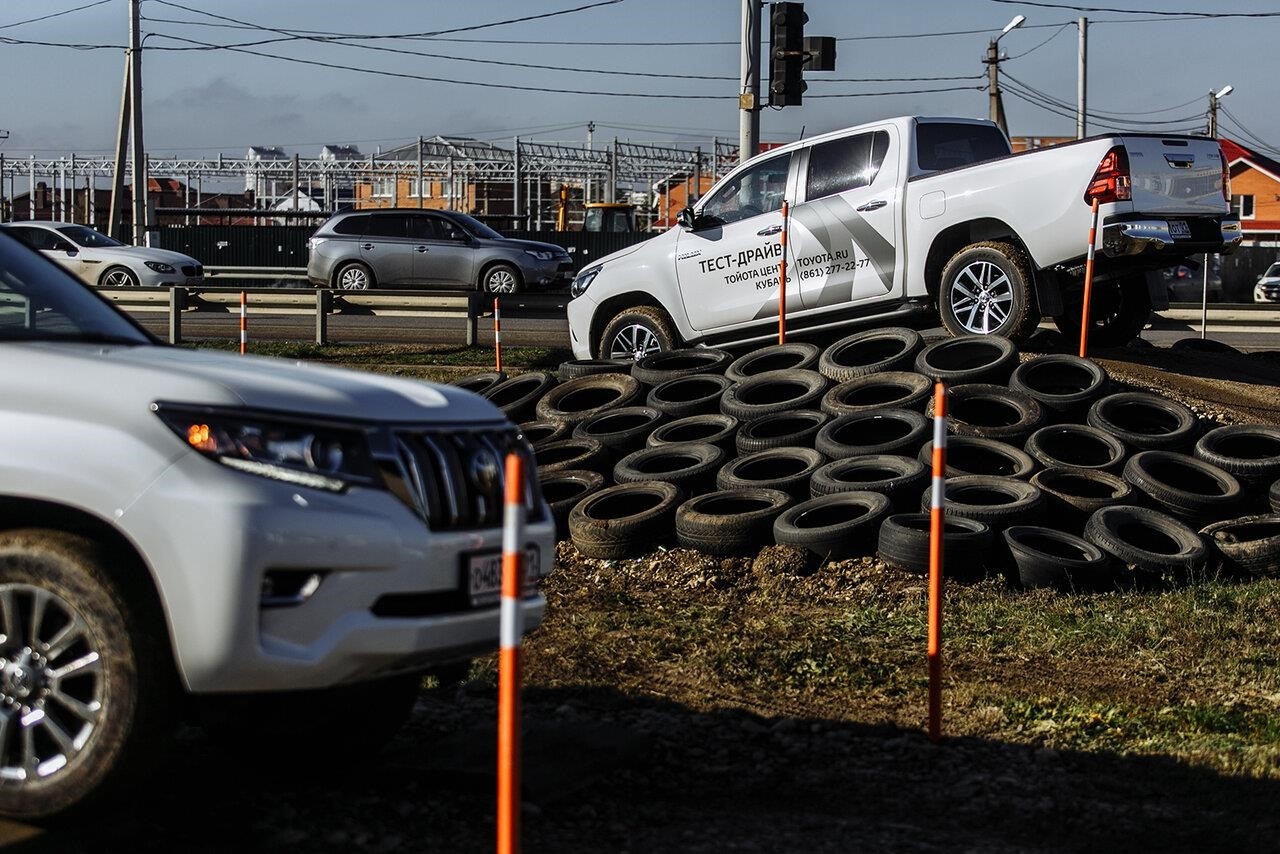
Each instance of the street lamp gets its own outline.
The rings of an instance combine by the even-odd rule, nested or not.
[[[1020,27],[1026,20],[1025,16],[1019,14],[1012,19],[995,38],[990,40],[986,57],[983,63],[988,65],[989,99],[989,119],[997,124],[1008,135],[1008,130],[998,83],[998,64],[1000,60],[998,52],[998,43],[999,39],[1014,29]]]
[[[1227,85],[1215,92],[1209,92],[1209,136],[1216,139],[1218,135],[1218,124],[1217,120],[1218,102],[1225,97],[1234,91],[1233,85]]]

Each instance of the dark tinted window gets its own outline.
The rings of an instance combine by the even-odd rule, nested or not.
[[[407,222],[408,217],[403,214],[372,214],[369,226],[366,233],[370,237],[404,238],[409,236]]]
[[[370,215],[356,215],[339,220],[333,227],[333,233],[351,235],[360,235],[364,234],[369,224]]]
[[[44,228],[16,226],[6,229],[13,236],[31,248],[41,250],[67,250],[75,248],[71,243],[54,232]]]
[[[877,131],[872,133],[860,134],[831,141],[813,146],[810,152],[807,183],[807,196],[810,200],[869,185],[874,181],[883,163],[889,142],[887,131]]]
[[[699,210],[699,215],[712,223],[730,223],[765,213],[780,210],[785,193],[791,155],[783,155],[755,164],[739,174],[715,191]]]
[[[917,162],[922,170],[941,170],[965,166],[985,160],[1008,155],[1010,151],[1006,140],[998,128],[988,125],[957,124],[922,122],[917,125]]]

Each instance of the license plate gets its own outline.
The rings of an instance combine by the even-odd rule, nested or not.
[[[1191,231],[1187,222],[1182,220],[1169,220],[1168,224],[1171,237],[1175,239],[1189,239],[1191,236]]]
[[[480,607],[497,603],[501,597],[502,579],[502,555],[499,551],[468,556],[465,568],[465,583],[471,606]],[[530,578],[530,567],[535,574],[538,569],[538,550],[534,547],[530,547],[525,550],[523,567],[526,571],[524,588],[529,590],[536,575]]]

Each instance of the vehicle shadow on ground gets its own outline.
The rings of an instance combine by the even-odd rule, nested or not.
[[[826,720],[767,716],[735,710],[699,712],[674,703],[602,689],[568,688],[524,693],[523,846],[529,852],[714,851],[1164,850],[1189,851],[1268,849],[1280,831],[1280,782],[1230,777],[1163,758],[1084,753],[975,738],[953,738],[933,746],[920,731]],[[55,828],[5,847],[6,852],[137,851],[190,852],[269,851],[492,851],[495,787],[494,688],[472,684],[463,689],[425,692],[408,727],[377,760],[354,772],[325,768],[324,745],[316,745],[316,770],[279,768],[271,756],[233,761],[200,734],[187,733],[161,773],[123,804],[81,827]],[[342,737],[341,709],[334,709],[334,738]]]

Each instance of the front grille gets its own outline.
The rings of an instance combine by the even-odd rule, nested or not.
[[[514,430],[401,430],[394,433],[403,482],[391,484],[392,490],[418,513],[432,530],[460,530],[501,526],[504,512],[505,458],[508,452],[520,453],[525,463],[525,501],[529,521],[536,521],[539,506],[536,469],[530,452]]]
[[[183,274],[188,277],[197,277],[202,276],[202,266],[198,265],[184,265],[181,269]]]

